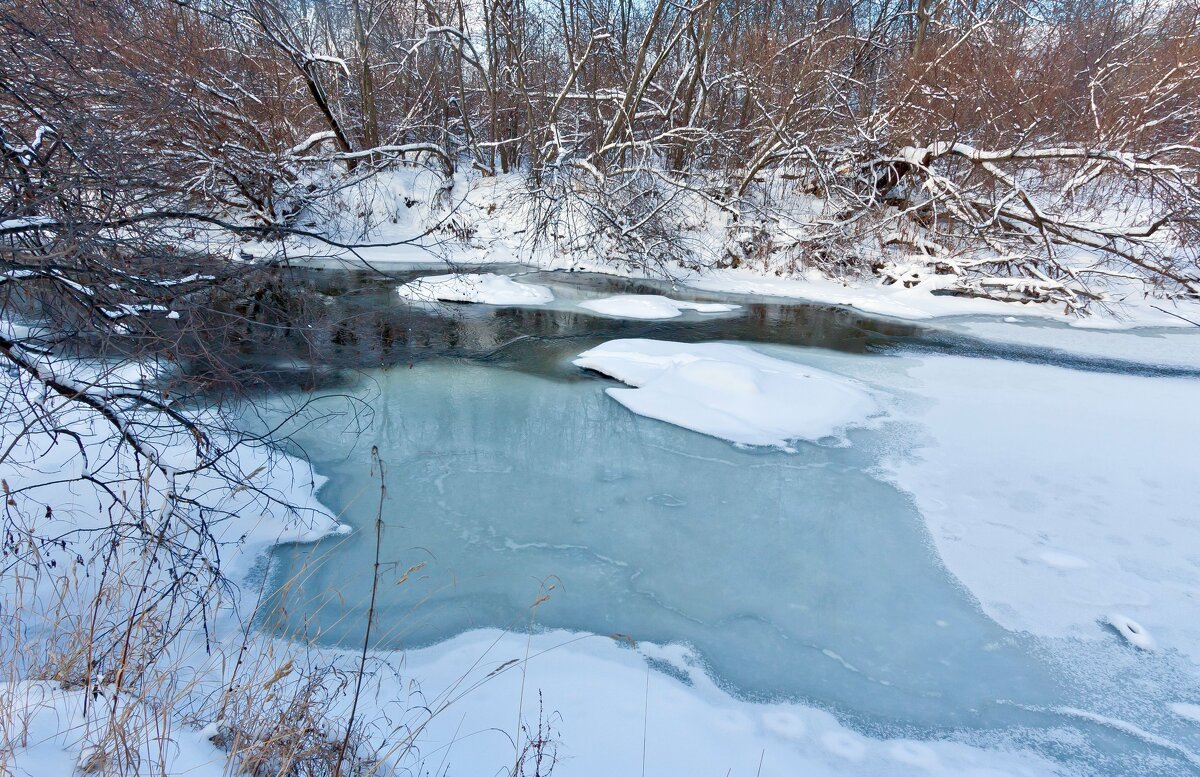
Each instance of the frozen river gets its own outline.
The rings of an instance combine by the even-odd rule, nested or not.
[[[372,586],[379,485],[372,448],[387,469],[373,648],[422,650],[481,629],[538,634],[561,630],[610,636],[617,645],[679,646],[673,658],[643,656],[659,682],[689,687],[701,676],[741,703],[822,708],[856,737],[944,742],[1026,753],[1042,766],[1072,774],[1200,774],[1200,724],[1187,714],[1199,703],[1200,519],[1197,337],[1186,332],[1094,333],[1049,324],[959,320],[921,326],[875,320],[834,308],[707,294],[694,299],[739,304],[735,312],[683,314],[667,321],[634,321],[588,312],[577,303],[618,290],[693,296],[584,276],[528,275],[554,290],[555,302],[537,307],[413,305],[375,281],[327,273],[333,304],[366,310],[388,322],[390,337],[331,348],[329,363],[344,370],[317,393],[330,397],[291,429],[296,446],[329,481],[320,498],[356,532],[311,544],[281,546],[274,552],[266,627],[329,645],[361,646]],[[745,445],[631,411],[606,391],[624,384],[573,362],[591,348],[624,337],[671,342],[673,363],[695,362],[694,343],[725,342],[804,372],[820,372],[871,398],[872,409],[852,422],[783,446]],[[727,372],[679,390],[673,401],[730,411]],[[802,387],[783,397],[764,392],[760,374],[739,365],[736,402],[805,404]],[[1119,632],[1124,617],[1155,640],[1152,651],[1139,648]],[[918,764],[897,762],[877,773],[924,773]],[[848,764],[844,774],[876,773]]]

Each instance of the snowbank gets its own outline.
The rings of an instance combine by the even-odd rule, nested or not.
[[[318,222],[307,225],[355,248],[338,248],[307,237],[286,241],[293,262],[313,266],[375,269],[519,264],[538,269],[582,270],[631,277],[662,277],[631,261],[622,262],[603,252],[530,239],[531,214],[525,181],[519,173],[484,177],[463,170],[447,181],[427,169],[401,168],[373,176],[369,185],[349,186],[327,213],[311,214]],[[879,277],[832,279],[812,270],[789,277],[771,267],[691,271],[672,267],[671,274],[693,288],[719,292],[780,297],[850,307],[872,314],[909,319],[970,315],[1020,316],[1065,321],[1074,326],[1116,328],[1153,325],[1177,328],[1191,326],[1182,317],[1200,322],[1200,303],[1163,300],[1148,296],[1141,282],[1112,278],[1095,288],[1107,298],[1086,317],[1065,317],[1062,305],[1009,303],[942,293],[955,283],[957,275],[925,275],[916,286],[885,285]],[[700,212],[681,234],[700,247],[701,259],[718,257],[727,239],[724,223]],[[280,250],[280,245],[205,236],[194,244],[195,250],[267,257]],[[800,223],[823,218],[819,204],[800,197],[791,204]],[[444,228],[451,219],[464,228],[458,238],[448,238]],[[1080,260],[1090,266],[1096,259],[1089,254]],[[190,241],[181,235],[181,245]]]
[[[0,683],[0,709],[16,710],[21,719],[18,731],[25,737],[4,772],[15,777],[67,777],[89,773],[111,774],[115,772],[114,756],[97,746],[90,735],[102,726],[107,705],[92,702],[88,715],[84,713],[86,692],[78,688],[67,689],[55,681],[24,681],[16,683]],[[149,775],[153,774],[190,775],[194,777],[221,777],[229,772],[228,755],[208,741],[201,730],[171,724],[165,720],[160,724],[171,733],[161,732],[170,738],[162,749],[154,754],[164,759],[160,762],[126,770],[127,774]],[[151,753],[143,751],[135,754],[145,759]]]
[[[258,553],[279,542],[311,541],[332,533],[348,532],[314,496],[324,481],[304,460],[280,453],[264,445],[240,444],[224,438],[213,439],[215,446],[229,449],[218,470],[196,469],[198,462],[193,439],[186,431],[168,432],[152,428],[153,416],[129,415],[139,432],[148,427],[150,444],[175,471],[170,483],[161,472],[145,473],[133,459],[119,449],[112,430],[97,419],[97,415],[58,395],[43,396],[40,389],[8,373],[0,373],[0,395],[13,400],[25,393],[23,401],[56,419],[58,427],[76,431],[79,444],[60,435],[22,429],[20,418],[8,414],[9,425],[0,428],[0,438],[13,443],[0,467],[0,478],[16,487],[9,497],[9,520],[41,536],[60,536],[65,539],[61,551],[47,550],[48,559],[61,554],[63,563],[76,563],[76,553],[87,560],[95,550],[90,536],[110,527],[113,520],[106,510],[111,498],[96,482],[127,488],[129,494],[137,494],[139,482],[153,494],[165,494],[169,489],[193,501],[193,509],[222,517],[208,526],[217,542],[240,546],[241,552],[226,554],[221,571],[239,583],[250,570]],[[132,362],[116,365],[42,358],[38,368],[66,384],[97,396],[113,391],[136,392],[141,381],[153,378],[157,365]],[[230,489],[224,475],[234,476],[242,487]],[[10,413],[23,407],[18,400],[4,410]]]
[[[553,632],[531,636],[490,630],[470,632],[433,647],[407,653],[407,670],[422,681],[422,691],[436,699],[445,695],[441,690],[467,686],[513,660],[514,665],[492,677],[428,727],[421,743],[423,752],[449,752],[447,758],[461,774],[491,774],[512,757],[513,721],[523,698],[524,713],[536,721],[538,688],[543,692],[546,715],[557,735],[559,760],[554,769],[555,777],[598,777],[621,774],[671,775],[802,775],[812,777],[1003,774],[1015,777],[1058,773],[1050,763],[1017,748],[982,749],[950,741],[924,741],[867,737],[844,725],[828,712],[797,704],[747,702],[734,698],[714,683],[688,648],[640,643],[635,646],[603,636]],[[651,670],[647,663],[670,668],[669,672]],[[472,665],[471,675],[464,679],[461,672]]]
[[[844,725],[828,712],[796,704],[746,702],[731,697],[709,678],[686,648],[642,643],[634,646],[605,637],[560,631],[531,635],[482,629],[403,656],[404,673],[385,671],[373,675],[357,712],[365,720],[410,721],[412,708],[430,709],[434,716],[423,722],[414,745],[428,767],[451,764],[430,772],[469,775],[493,774],[514,763],[514,740],[519,748],[528,741],[528,732],[517,728],[519,718],[537,732],[540,691],[544,730],[557,754],[555,777],[600,777],[627,774],[688,775],[802,774],[813,777],[951,777],[1004,774],[1010,777],[1039,777],[1060,774],[1054,765],[1030,751],[1000,742],[988,749],[952,741],[868,737]],[[88,760],[81,689],[65,690],[50,682],[0,684],[0,695],[21,700],[28,739],[9,766],[15,775],[65,777]],[[230,773],[226,755],[206,740],[210,730],[176,726],[169,733],[164,773],[216,777]],[[352,658],[354,653],[312,649],[314,662]],[[106,706],[92,704],[91,719],[104,718]],[[156,761],[141,773],[159,774]],[[334,733],[342,720],[326,720]],[[650,662],[671,672],[652,671]],[[383,773],[393,772],[391,758]]]
[[[0,438],[6,446],[0,465],[8,530],[38,552],[13,554],[0,582],[0,596],[15,616],[0,632],[0,651],[8,671],[0,677],[0,762],[10,744],[17,750],[4,773],[55,777],[88,772],[114,773],[115,729],[142,767],[128,767],[123,774],[170,773],[214,777],[226,773],[228,757],[184,720],[190,709],[228,683],[230,667],[249,655],[241,649],[241,590],[212,595],[204,612],[177,624],[181,629],[160,645],[155,637],[153,658],[139,669],[138,690],[122,694],[118,709],[107,674],[92,677],[100,703],[93,699],[84,715],[89,691],[79,679],[79,664],[49,662],[58,644],[95,646],[86,621],[112,627],[110,618],[124,618],[138,587],[159,592],[181,577],[179,558],[156,544],[148,528],[130,531],[133,521],[160,520],[199,553],[216,553],[221,574],[238,586],[247,582],[266,549],[279,542],[302,542],[348,531],[315,498],[322,481],[303,460],[283,455],[266,446],[230,439],[231,430],[214,424],[213,446],[226,452],[217,465],[204,466],[192,435],[183,425],[164,425],[160,416],[112,400],[124,429],[140,435],[159,467],[132,456],[105,419],[76,402],[46,391],[22,373],[0,372]],[[114,365],[41,356],[36,369],[89,396],[136,395],[159,367],[131,362]],[[193,562],[206,573],[216,573],[208,555]],[[202,410],[187,416],[201,424],[215,420]],[[147,649],[133,625],[132,651]],[[197,539],[200,524],[211,534],[212,543]],[[172,513],[167,513],[171,493],[180,497]],[[37,407],[45,424],[27,417]],[[26,640],[7,639],[18,627]],[[224,645],[217,642],[218,633],[230,634]]]
[[[972,312],[997,313],[1009,307],[1003,304],[982,300],[972,300],[970,307],[948,306],[946,301],[955,299],[933,297],[926,289],[916,291],[899,287],[884,287],[878,284],[848,285],[815,275],[793,278],[783,278],[749,270],[711,270],[687,281],[688,286],[703,291],[762,296],[770,296],[851,307],[867,313],[914,320],[927,319],[939,315]]]
[[[51,225],[55,223],[55,219],[49,217],[37,216],[24,217],[0,220],[0,230],[12,230],[21,229],[38,226]]]
[[[783,277],[750,269],[710,269],[697,274],[685,282],[688,287],[709,292],[778,297],[853,308],[869,314],[909,320],[925,320],[943,317],[981,315],[1002,317],[1019,316],[1023,318],[1060,321],[1079,328],[1117,329],[1151,326],[1175,328],[1195,328],[1191,321],[1200,321],[1200,303],[1162,300],[1146,296],[1140,284],[1113,285],[1102,307],[1095,306],[1088,317],[1065,316],[1062,306],[1044,303],[1023,304],[937,293],[942,287],[932,280],[909,288],[900,284],[884,285],[878,278],[860,279],[847,282],[825,277],[811,271],[795,277]]]
[[[441,301],[513,306],[540,305],[553,301],[554,297],[550,289],[540,285],[520,283],[508,276],[485,273],[481,274],[453,274],[429,276],[401,285],[397,290],[402,298],[422,302]]]
[[[814,441],[837,433],[847,427],[862,424],[879,409],[873,397],[857,382],[822,370],[769,357],[745,346],[719,343],[690,344],[642,339],[614,340],[580,354],[573,364],[616,378],[634,388],[609,388],[607,394],[635,413],[741,444],[786,447],[789,440],[802,439]]]
[[[649,320],[679,317],[685,309],[707,314],[729,312],[739,309],[739,305],[716,303],[700,303],[676,300],[660,295],[619,295],[600,299],[587,301],[579,303],[579,307],[611,317]]]

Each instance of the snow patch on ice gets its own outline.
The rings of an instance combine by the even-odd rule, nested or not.
[[[1089,562],[1077,556],[1054,550],[1043,550],[1033,555],[1029,560],[1058,570],[1067,571],[1082,569],[1089,567]]]
[[[1174,703],[1168,706],[1174,714],[1189,720],[1200,723],[1200,704],[1188,703]]]
[[[793,740],[801,740],[806,735],[808,728],[803,718],[792,711],[784,710],[774,710],[763,714],[762,719],[763,727],[769,732],[784,739]]]
[[[821,738],[822,745],[831,753],[848,761],[857,762],[861,761],[866,753],[867,748],[861,737],[849,731],[832,731],[824,734]]]
[[[444,301],[512,306],[531,305],[541,305],[553,301],[554,297],[550,289],[546,286],[516,282],[509,276],[486,273],[473,274],[472,273],[426,276],[402,285],[396,289],[402,298],[420,302]]]
[[[618,295],[600,299],[587,301],[579,303],[579,307],[611,317],[649,320],[674,318],[680,316],[685,309],[707,314],[729,312],[739,309],[739,305],[719,303],[700,303],[676,300],[660,295]]]
[[[813,441],[835,434],[851,426],[862,425],[880,409],[873,396],[857,381],[808,366],[773,358],[741,345],[717,343],[691,344],[643,339],[613,340],[580,354],[573,364],[611,376],[634,388],[610,388],[606,393],[633,412],[740,444],[787,447],[788,441],[799,439]]]
[[[1156,643],[1153,637],[1138,623],[1129,617],[1119,613],[1110,613],[1107,618],[1107,623],[1115,629],[1119,635],[1131,644],[1142,650],[1151,651],[1156,650]]]
[[[1105,623],[1114,611],[1134,623],[1163,650],[1176,650],[1200,660],[1200,524],[1195,520],[1200,488],[1194,469],[1200,457],[1200,416],[1194,412],[1200,383],[1191,378],[1151,377],[1085,371],[1001,360],[930,356],[897,360],[895,378],[881,374],[880,362],[873,365],[872,381],[902,385],[913,396],[890,409],[891,416],[911,424],[916,450],[888,464],[897,485],[912,494],[946,568],[971,591],[987,614],[1007,629],[1053,638],[1110,639]],[[1142,638],[1114,624],[1125,637]]]
[[[930,772],[937,770],[941,765],[936,751],[928,745],[914,741],[899,740],[891,745],[889,753],[893,759],[900,763]]]
[[[840,723],[831,713],[796,703],[757,704],[732,697],[703,671],[689,671],[690,686],[671,674],[646,669],[647,658],[685,665],[691,654],[687,647],[640,642],[632,649],[608,638],[559,631],[530,635],[489,631],[469,632],[436,646],[407,652],[404,661],[410,675],[421,679],[423,693],[442,699],[441,689],[475,688],[468,697],[422,731],[417,744],[430,753],[445,746],[461,774],[485,774],[511,759],[512,712],[524,686],[525,705],[530,706],[531,688],[543,689],[546,708],[555,710],[554,724],[564,751],[572,756],[557,763],[554,774],[582,776],[644,773],[658,775],[741,774],[834,776],[839,775],[945,775],[1002,774],[1026,777],[1055,774],[1060,770],[1039,755],[1007,744],[985,749],[950,740],[920,741],[869,737]],[[403,682],[387,676],[374,699],[406,698]]]

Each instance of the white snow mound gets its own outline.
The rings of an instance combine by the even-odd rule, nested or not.
[[[1140,624],[1127,616],[1119,613],[1110,613],[1107,618],[1107,622],[1128,642],[1141,650],[1152,651],[1156,649],[1156,641]]]
[[[524,305],[540,305],[553,301],[554,295],[547,286],[516,282],[509,276],[486,273],[478,274],[454,274],[427,276],[399,286],[397,290],[402,298],[423,302],[443,301],[517,306]]]
[[[634,388],[609,388],[606,393],[633,412],[740,444],[786,447],[790,439],[816,440],[863,423],[879,409],[874,397],[860,384],[850,379],[801,364],[773,358],[741,345],[717,343],[691,344],[643,339],[622,339],[608,342],[580,354],[573,364],[611,376]]]
[[[579,307],[611,317],[649,320],[674,318],[680,316],[683,310],[691,310],[707,314],[729,312],[738,309],[739,305],[719,303],[700,303],[676,300],[660,295],[618,295],[579,303]]]

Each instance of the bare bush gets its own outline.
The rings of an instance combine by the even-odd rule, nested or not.
[[[7,48],[0,84],[0,129],[5,149],[7,212],[27,218],[57,219],[62,209],[85,203],[94,220],[154,208],[209,213],[267,227],[322,223],[335,194],[393,165],[432,163],[446,176],[465,166],[484,176],[519,173],[538,202],[533,228],[567,252],[608,246],[618,260],[649,267],[745,260],[749,234],[774,268],[874,274],[891,283],[938,276],[947,291],[1025,301],[1052,299],[1078,311],[1102,296],[1107,281],[1138,281],[1165,295],[1196,296],[1198,11],[1188,3],[1053,3],[1042,0],[807,0],[798,5],[709,0],[684,5],[546,0],[439,0],[416,6],[357,0],[295,5],[264,0],[93,2],[79,10],[49,1],[23,17],[1,16]],[[725,226],[728,246],[689,241],[688,220],[702,210]]]

